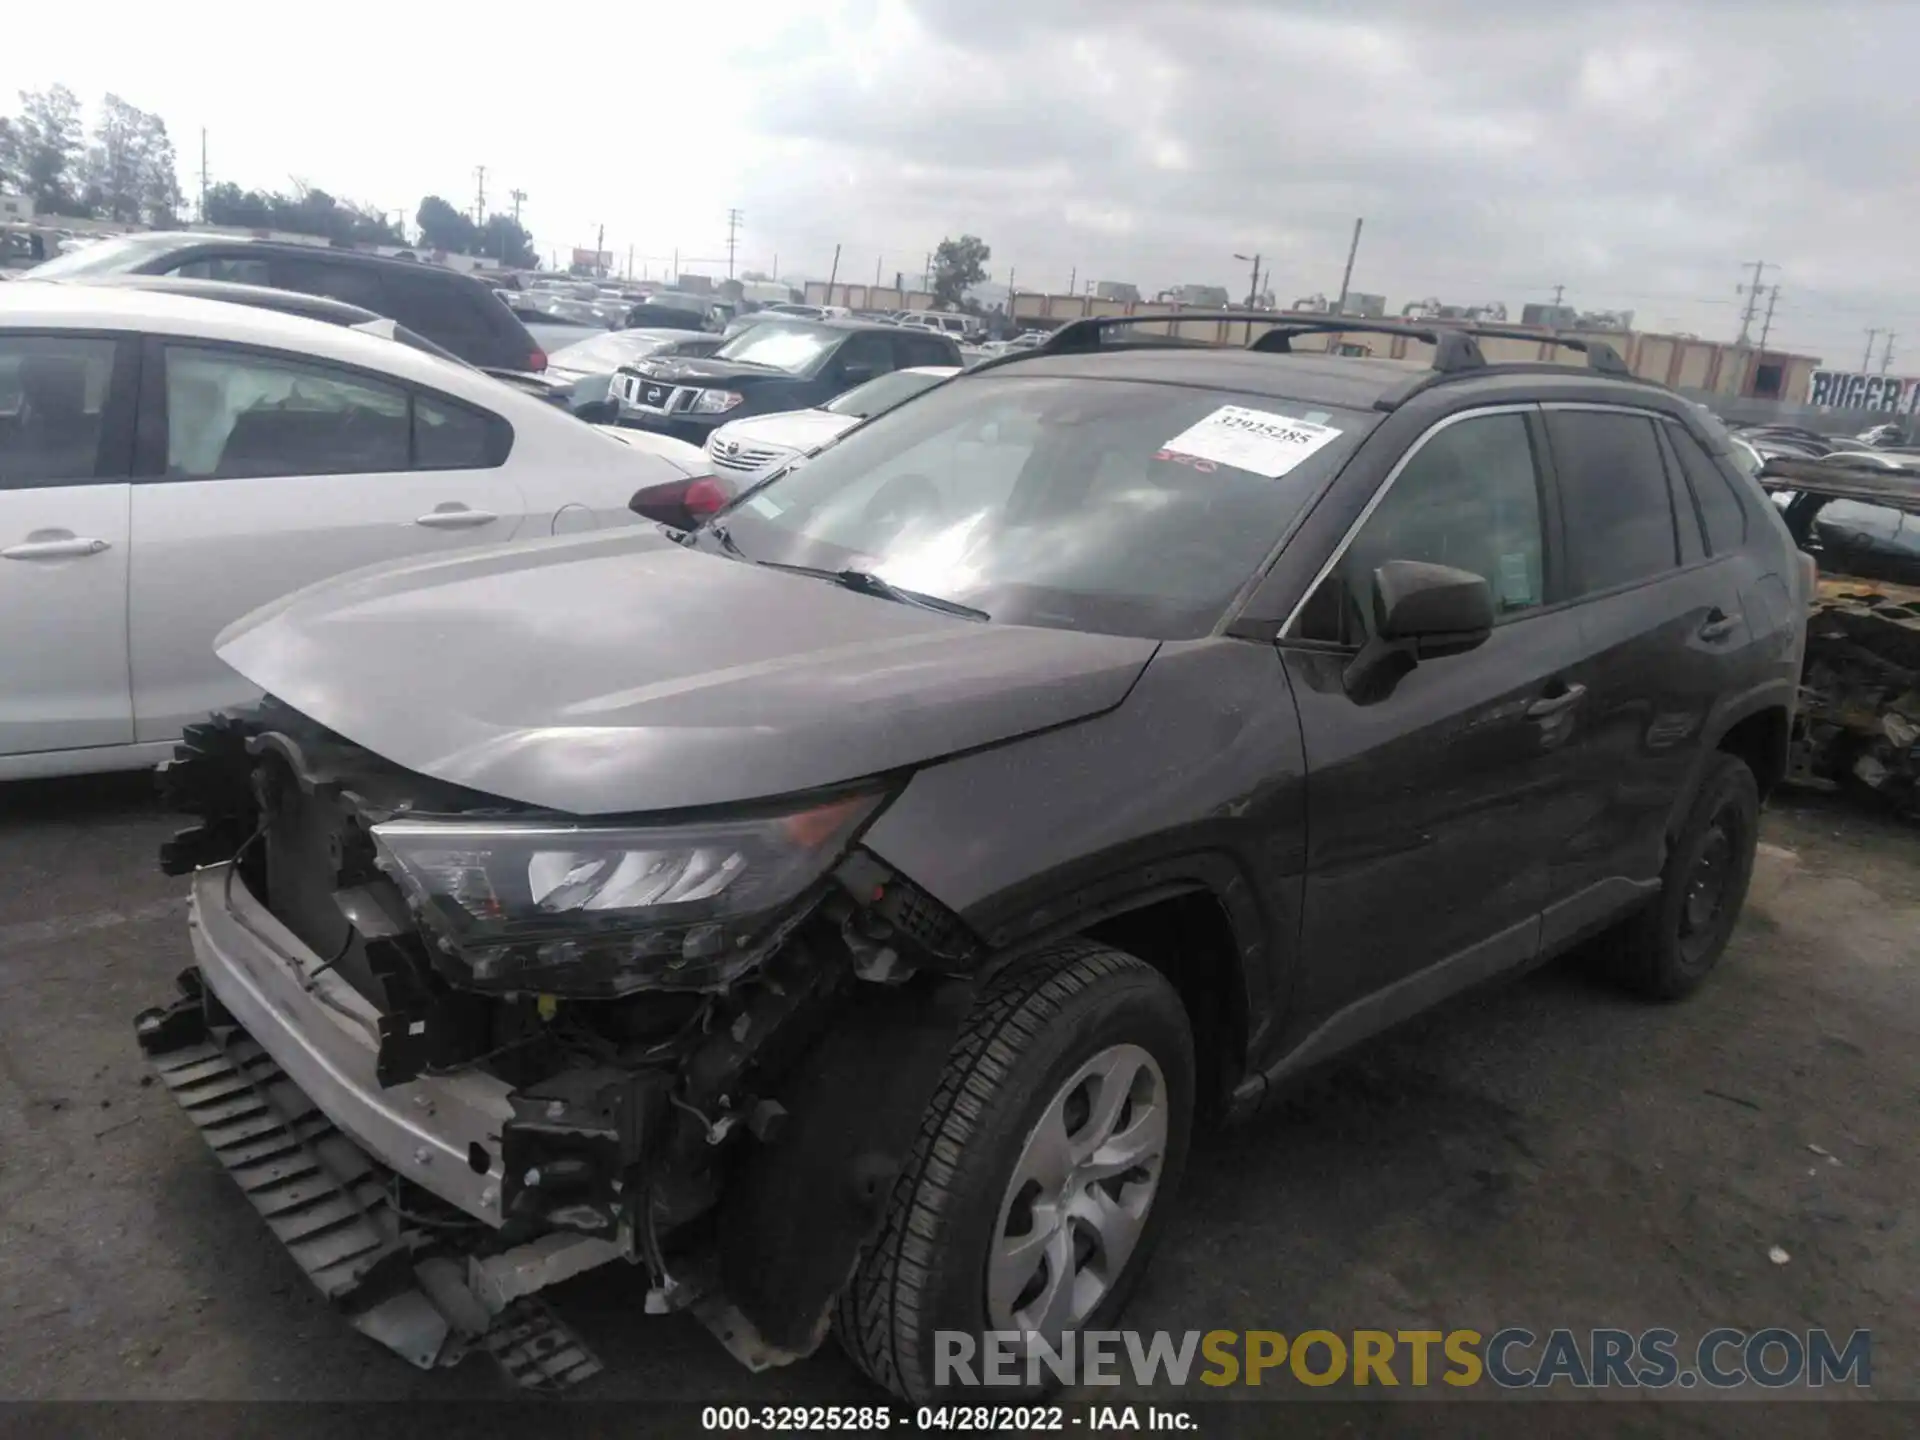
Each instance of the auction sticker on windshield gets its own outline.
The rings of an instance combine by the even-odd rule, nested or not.
[[[1163,444],[1163,451],[1227,465],[1276,479],[1340,436],[1340,429],[1259,410],[1224,405]]]

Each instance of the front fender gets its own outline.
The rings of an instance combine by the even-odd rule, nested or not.
[[[861,983],[818,1043],[786,1073],[772,1095],[788,1113],[770,1141],[743,1147],[729,1169],[716,1221],[721,1288],[731,1313],[708,1310],[702,1316],[736,1355],[755,1369],[809,1355],[825,1338],[835,1301],[885,1217],[885,1209],[974,996],[971,982],[923,978],[898,986]]]

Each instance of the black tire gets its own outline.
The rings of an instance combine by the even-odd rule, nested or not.
[[[1752,771],[1736,756],[1719,752],[1711,757],[1690,811],[1670,847],[1659,894],[1622,929],[1615,961],[1616,974],[1628,988],[1648,999],[1672,1001],[1692,993],[1716,965],[1736,923],[1750,883],[1757,841],[1760,794]],[[1702,904],[1701,886],[1711,887],[1711,907]]]
[[[1186,1157],[1193,1115],[1194,1063],[1190,1025],[1179,997],[1163,976],[1138,958],[1089,941],[1071,940],[1049,947],[997,978],[982,992],[955,1043],[912,1150],[890,1197],[886,1219],[838,1303],[833,1325],[845,1349],[870,1378],[905,1400],[920,1401],[937,1394],[935,1332],[956,1330],[977,1338],[988,1328],[985,1267],[1014,1167],[1042,1115],[1083,1064],[1109,1047],[1126,1043],[1148,1051],[1165,1077],[1169,1130],[1162,1164],[1139,1241],[1096,1309],[1078,1324],[1081,1329],[1108,1328],[1127,1303],[1165,1223]],[[1015,1391],[995,1390],[996,1399],[1015,1399]]]

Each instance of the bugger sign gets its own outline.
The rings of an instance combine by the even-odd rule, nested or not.
[[[1808,403],[1815,406],[1860,410],[1882,410],[1902,414],[1912,414],[1920,397],[1920,379],[1867,373],[1818,370],[1812,372]]]

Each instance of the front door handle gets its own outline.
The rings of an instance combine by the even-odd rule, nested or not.
[[[495,513],[459,507],[438,509],[418,517],[414,523],[430,528],[449,529],[471,528],[493,523],[498,517]]]
[[[12,560],[29,560],[86,557],[100,553],[110,548],[110,542],[97,538],[81,537],[64,538],[25,542],[0,550],[0,557]]]
[[[1558,693],[1538,699],[1527,706],[1525,713],[1528,718],[1537,719],[1551,718],[1569,709],[1580,701],[1588,691],[1584,684],[1574,683]]]
[[[1724,638],[1733,632],[1740,622],[1740,616],[1736,614],[1730,615],[1715,607],[1710,612],[1697,633],[1699,638],[1706,641],[1716,641]]]

